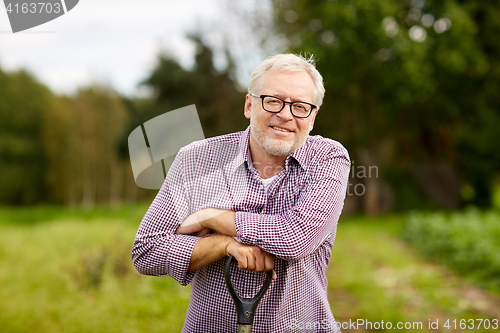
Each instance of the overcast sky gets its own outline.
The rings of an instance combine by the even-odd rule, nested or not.
[[[60,93],[71,93],[78,87],[95,81],[107,83],[122,93],[132,95],[138,94],[137,85],[147,75],[154,65],[159,50],[171,50],[184,66],[191,66],[194,47],[185,37],[187,31],[192,31],[197,27],[207,27],[210,23],[223,20],[223,0],[194,0],[172,1],[146,0],[139,1],[125,0],[80,0],[76,7],[64,15],[54,20],[22,32],[12,34],[5,7],[0,3],[0,67],[6,71],[25,67],[54,91]]]

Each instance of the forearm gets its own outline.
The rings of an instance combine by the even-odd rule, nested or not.
[[[236,218],[237,229],[239,234],[240,240],[245,244],[250,244],[256,246],[277,257],[284,260],[295,260],[303,258],[314,252],[329,235],[335,236],[338,214],[331,216],[327,216],[323,213],[317,213],[316,216],[305,216],[295,211],[291,211],[280,215],[256,214],[251,213],[239,212]]]
[[[206,208],[189,215],[176,230],[176,234],[193,234],[201,237],[209,231],[214,230],[220,234],[234,237],[238,236],[235,226],[235,212],[230,210],[224,210],[213,208]]]
[[[235,239],[224,235],[211,234],[201,238],[196,244],[191,255],[188,271],[193,271],[217,261],[223,258],[227,255],[226,249],[228,244]]]
[[[230,210],[209,209],[209,214],[206,214],[208,218],[202,221],[202,225],[206,228],[214,230],[221,234],[231,236],[238,236],[235,226],[235,212]]]

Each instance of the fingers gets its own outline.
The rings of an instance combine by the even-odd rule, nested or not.
[[[250,254],[246,256],[247,260],[247,264],[245,269],[249,271],[256,271],[256,267],[257,261],[258,260],[254,254],[252,252],[254,251],[250,251],[249,253]]]
[[[244,270],[256,272],[263,272],[268,271],[274,268],[274,264],[275,258],[270,254],[266,252],[255,246],[244,245],[237,242],[231,242],[226,248],[226,252],[234,256],[238,262],[238,268]]]
[[[207,235],[211,232],[211,229],[205,228],[204,229],[195,233],[194,235],[198,237],[203,237]]]
[[[265,252],[264,265],[263,271],[268,271],[274,268],[274,260],[275,260],[274,256],[270,255],[270,254]]]
[[[176,234],[193,234],[201,231],[205,229],[200,223],[197,223],[185,225],[183,222],[178,228],[176,231]]]
[[[186,217],[178,228],[175,233],[178,234],[195,234],[202,231],[207,228],[205,228],[202,224],[201,222],[202,218],[201,217],[202,211],[198,211]]]
[[[248,270],[248,258],[247,256],[243,256],[239,261],[237,258],[238,264],[238,268],[244,270]]]

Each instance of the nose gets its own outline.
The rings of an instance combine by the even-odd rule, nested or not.
[[[291,102],[284,102],[285,105],[281,111],[282,112],[277,113],[278,117],[279,117],[286,121],[292,120],[294,117],[291,112]]]

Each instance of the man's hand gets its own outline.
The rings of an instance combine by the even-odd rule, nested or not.
[[[227,244],[225,251],[225,255],[233,255],[238,262],[238,268],[244,270],[256,272],[266,272],[274,268],[275,257],[256,246],[244,245],[239,243],[233,239]],[[276,271],[273,274],[273,280],[277,279]]]
[[[195,234],[195,236],[202,237],[212,231],[208,228],[204,227],[201,222],[207,218],[206,210],[201,210],[188,216],[181,224],[176,231],[176,234],[184,234],[188,235],[191,234]]]
[[[223,210],[212,208],[206,208],[192,214],[187,217],[177,229],[176,234],[194,234],[200,237],[210,233],[210,230],[214,230],[224,235],[233,236],[238,236],[235,227],[234,223],[235,211]]]
[[[275,257],[256,246],[240,244],[230,236],[237,236],[234,223],[235,211],[227,211],[211,208],[207,208],[194,213],[188,216],[181,224],[176,231],[176,234],[193,234],[199,237],[203,237],[196,245],[192,255],[189,270],[194,270],[218,260],[223,257],[229,255],[233,255],[238,262],[238,268],[249,271],[258,272],[266,272],[274,268]],[[221,234],[216,237],[209,237],[213,229]],[[273,273],[273,281],[277,278],[276,273]],[[222,246],[222,250],[217,250],[220,246]],[[210,252],[210,258],[206,255]]]
[[[236,258],[239,264],[238,268],[245,270],[257,272],[269,271],[274,268],[274,257],[268,253],[255,246],[245,245],[239,243],[230,236],[222,235],[212,234],[201,238],[194,247],[189,264],[188,271],[193,271],[217,261],[231,254]],[[273,273],[273,281],[277,278],[276,273]]]

